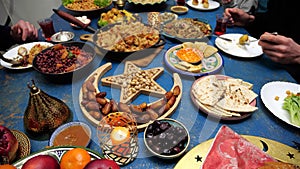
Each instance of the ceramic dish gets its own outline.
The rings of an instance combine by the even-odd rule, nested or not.
[[[105,3],[105,6],[97,6],[100,8],[92,9],[93,8],[87,9],[72,9],[63,4],[64,7],[69,10],[75,12],[81,12],[79,13],[86,12],[96,12],[101,10],[105,8],[110,6],[112,4],[112,0],[107,0],[107,3]],[[82,6],[86,6],[88,5],[84,5]],[[61,0],[64,1],[66,0]]]
[[[59,32],[58,32],[51,36],[51,41],[54,42],[58,43],[62,42],[66,42],[72,40],[74,37],[75,36],[73,32],[67,31],[61,31]]]
[[[217,38],[215,41],[216,46],[221,50],[231,55],[244,58],[251,58],[259,56],[263,54],[263,52],[261,46],[258,45],[258,41],[250,42],[250,44],[248,45],[239,45],[239,38],[244,34],[223,34],[225,35],[221,35],[221,37],[227,38],[232,40],[232,42],[227,41],[220,38]],[[249,36],[249,41],[258,40],[254,38]]]
[[[212,117],[226,121],[232,121],[241,120],[247,118],[252,115],[253,112],[238,113],[240,114],[240,116],[226,116],[222,114],[222,116],[221,116],[218,114],[214,113],[214,109],[211,108],[199,102],[196,97],[192,90],[197,88],[195,87],[197,83],[198,83],[202,80],[208,76],[203,76],[205,77],[201,77],[195,81],[194,82],[191,88],[191,92],[190,95],[193,102],[201,111],[208,115]],[[227,76],[223,75],[210,75],[212,76],[216,76],[218,80],[225,80],[232,77]],[[255,106],[256,104],[256,99],[254,99],[250,104],[251,106]],[[239,112],[234,112],[237,113]]]
[[[184,75],[193,76],[202,76],[216,73],[221,70],[223,64],[223,60],[220,54],[217,53],[207,58],[204,58],[201,63],[203,67],[199,73],[195,73],[186,71],[176,68],[176,66],[174,66],[180,62],[180,60],[176,55],[176,51],[177,51],[182,48],[182,47],[181,43],[180,45],[177,45],[171,48],[165,53],[164,60],[166,65],[171,69],[176,72]]]
[[[4,56],[4,57],[8,59],[13,59],[21,57],[19,56],[18,55],[18,49],[21,47],[25,47],[28,51],[34,46],[38,44],[48,46],[53,46],[53,44],[48,42],[30,42],[32,43],[28,43],[17,46],[11,49],[2,55]],[[31,68],[32,66],[32,64],[28,64],[28,65],[24,67],[24,66],[13,67],[11,63],[4,62],[3,60],[0,60],[0,64],[4,67],[8,68],[9,69],[24,69]]]
[[[167,0],[128,0],[128,2],[133,4],[136,5],[153,5],[165,3]]]
[[[195,9],[202,10],[211,10],[216,9],[220,7],[220,3],[219,3],[215,1],[210,0],[208,1],[209,5],[209,6],[208,8],[204,8],[202,3],[199,2],[198,5],[193,5],[192,2],[194,0],[191,0],[187,1],[187,4],[191,7]]]
[[[253,144],[257,146],[261,149],[266,150],[266,154],[267,153],[276,159],[280,161],[289,163],[297,165],[300,165],[300,154],[298,150],[286,145],[276,141],[261,137],[246,135],[240,135],[243,137]],[[208,140],[203,142],[197,145],[181,158],[175,166],[174,169],[181,169],[187,167],[185,166],[189,166],[189,168],[201,168],[205,158],[209,151],[213,143],[214,139],[210,139]],[[293,158],[291,158],[286,154],[293,154]]]
[[[63,147],[56,147],[48,148],[32,154],[12,164],[18,169],[21,169],[24,163],[30,159],[36,156],[41,155],[50,155],[54,157],[60,161],[63,155],[63,154],[72,149],[76,147],[74,146],[67,146]],[[104,158],[101,155],[94,151],[90,149],[86,148],[85,148],[91,156],[92,161],[93,160],[95,159],[99,159]]]
[[[171,11],[177,14],[184,14],[188,12],[188,8],[184,6],[172,6],[171,9]]]
[[[30,153],[31,146],[29,138],[28,139],[27,135],[20,131],[12,129],[11,131],[18,141],[19,147],[17,152],[16,159],[13,161],[16,161],[25,157],[29,155]]]
[[[148,125],[144,132],[144,142],[148,150],[154,155],[160,158],[165,159],[171,159],[176,158],[182,155],[187,149],[189,145],[190,141],[190,137],[187,128],[180,122],[176,120],[168,118],[158,120]],[[157,133],[155,132],[159,130],[163,131]],[[163,146],[161,147],[157,147],[158,145]],[[155,142],[151,141],[155,139]],[[157,152],[161,150],[161,153]],[[163,137],[168,137],[166,138],[161,138]],[[167,126],[171,126],[169,127],[167,128]],[[176,145],[171,145],[174,144]]]
[[[52,134],[50,138],[49,145],[50,146],[80,146],[87,147],[90,142],[91,136],[91,128],[86,124],[82,122],[69,122],[57,128]],[[58,139],[58,137],[61,138],[65,138],[63,139]]]
[[[271,113],[283,121],[295,127],[300,128],[300,126],[294,125],[296,124],[291,123],[290,116],[290,115],[286,109],[285,111],[282,107],[284,102],[285,97],[287,96],[286,91],[288,90],[294,93],[300,92],[300,85],[298,84],[287,82],[277,81],[273,81],[275,82],[270,82],[264,85],[261,89],[261,98],[265,106],[269,109]],[[279,97],[279,99],[275,101],[275,97]]]

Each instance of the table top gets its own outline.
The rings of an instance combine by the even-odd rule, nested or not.
[[[249,118],[243,120],[230,122],[217,120],[208,116],[199,110],[193,103],[190,97],[190,89],[193,83],[198,78],[194,77],[181,76],[183,87],[183,93],[181,101],[175,112],[170,117],[183,123],[189,131],[191,139],[188,149],[189,150],[206,140],[214,137],[220,126],[227,125],[239,134],[263,137],[294,147],[293,141],[300,141],[300,130],[282,121],[272,114],[264,105],[260,97],[257,98],[257,104],[258,110],[253,113]],[[29,100],[29,90],[26,84],[33,79],[38,87],[50,95],[54,96],[64,101],[70,108],[73,113],[73,121],[81,121],[89,123],[82,113],[78,101],[79,91],[84,80],[93,70],[109,61],[100,56],[93,61],[93,69],[71,83],[56,83],[47,79],[42,75],[33,69],[19,70],[12,70],[4,68],[0,70],[0,98],[1,102],[0,111],[0,124],[12,129],[14,129],[24,132],[23,120],[23,116]],[[218,73],[237,78],[240,78],[253,84],[253,91],[259,95],[263,85],[272,81],[286,81],[295,83],[295,80],[282,68],[278,65],[272,62],[264,55],[253,58],[238,58],[219,51],[219,53],[223,58],[224,63],[222,70]],[[173,168],[180,159],[167,160],[163,160],[150,155],[143,142],[143,132],[138,133],[140,150],[137,158],[123,168]],[[146,68],[162,66],[165,68],[164,74],[156,80],[167,90],[172,86],[172,71],[166,67],[163,60],[164,54],[169,48],[180,44],[167,39],[163,49]],[[222,13],[223,7],[214,10],[202,11],[190,8],[187,14],[179,15],[179,18],[201,18],[206,19],[213,29],[215,26],[215,14]],[[56,31],[63,30],[71,31],[75,33],[74,41],[80,41],[80,35],[85,34],[90,34],[90,32],[80,29],[71,28],[70,24],[55,14],[52,14]],[[167,3],[158,7],[142,9],[127,4],[124,8],[132,12],[170,11],[170,6],[175,2],[171,1],[167,1]],[[48,140],[42,141],[31,139],[31,153],[36,152],[44,148],[48,145]],[[123,71],[124,62],[112,61],[112,68],[108,73],[121,74]],[[94,127],[92,128],[93,136],[89,148],[101,152]],[[245,29],[238,27],[228,27],[226,33],[248,33]],[[98,29],[97,22],[101,13],[93,14],[91,27]],[[215,37],[211,37],[207,43],[214,44]],[[101,89],[106,90],[118,91],[118,89],[112,89],[101,86]],[[61,10],[68,11],[64,8],[60,7]],[[40,40],[43,40],[40,34]],[[108,98],[113,94],[109,94]]]

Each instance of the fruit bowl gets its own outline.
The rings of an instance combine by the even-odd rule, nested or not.
[[[148,150],[154,155],[160,158],[167,159],[171,159],[176,158],[184,154],[188,147],[190,142],[190,137],[188,131],[184,125],[178,121],[168,118],[163,118],[165,119],[156,120],[154,121],[146,127],[144,134],[144,142]]]

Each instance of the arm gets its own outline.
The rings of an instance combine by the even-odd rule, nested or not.
[[[247,13],[241,9],[237,8],[229,8],[225,9],[224,15],[227,17],[228,17],[229,21],[233,23],[234,25],[239,26],[245,26],[254,21],[255,20],[255,16],[253,15],[251,15]]]
[[[10,34],[13,38],[15,40],[20,42],[25,41],[36,40],[38,36],[38,32],[36,28],[35,28],[31,23],[21,20],[16,23],[16,24],[11,27],[11,31]]]

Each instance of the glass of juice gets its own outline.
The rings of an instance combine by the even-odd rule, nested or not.
[[[51,37],[55,32],[53,24],[53,20],[50,18],[44,18],[39,20],[38,19],[38,24],[39,24],[42,30],[44,38],[48,41],[51,41]]]

